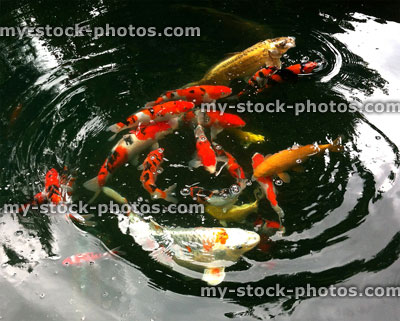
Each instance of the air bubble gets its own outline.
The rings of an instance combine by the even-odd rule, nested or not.
[[[233,194],[239,194],[241,190],[240,186],[236,184],[233,184],[230,188],[230,192]]]
[[[375,139],[380,140],[381,138],[381,136],[375,136]]]
[[[46,298],[45,297],[45,293],[42,293],[38,296],[42,299]]]
[[[180,194],[183,196],[188,196],[190,193],[190,189],[188,188],[183,188],[182,190],[181,188]]]

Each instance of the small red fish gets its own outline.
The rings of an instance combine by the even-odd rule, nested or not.
[[[245,183],[246,178],[244,174],[243,168],[241,167],[237,161],[233,156],[233,155],[223,149],[222,146],[214,142],[213,141],[213,146],[216,153],[219,161],[224,161],[227,165],[228,172],[229,172],[232,177],[236,179],[237,182],[241,183]]]
[[[73,255],[63,260],[62,264],[66,266],[71,265],[79,265],[82,263],[90,263],[95,262],[95,261],[108,256],[112,254],[122,255],[123,252],[121,252],[116,249],[102,253],[90,252],[89,252]]]
[[[276,192],[275,187],[273,181],[271,177],[259,177],[261,178],[256,178],[256,180],[259,184],[264,194],[267,198],[275,212],[277,213],[280,221],[284,215],[284,213],[282,209],[278,204],[277,200],[276,199]],[[258,153],[255,153],[252,158],[252,164],[253,170],[260,164],[264,161],[264,156]]]
[[[219,86],[206,85],[202,86],[194,86],[182,89],[168,91],[154,101],[146,104],[147,107],[169,101],[184,100],[189,102],[193,102],[196,106],[202,103],[210,103],[222,98],[229,96],[232,92],[231,88],[224,86]]]
[[[218,111],[208,111],[205,113],[197,110],[196,114],[198,123],[204,127],[211,127],[211,140],[214,140],[217,135],[225,128],[237,128],[244,127],[246,124],[244,120],[240,117],[236,115],[228,113],[224,113],[222,114]]]
[[[117,133],[109,139],[111,140],[115,138],[115,137],[120,131],[131,128],[136,128],[139,126],[147,125],[153,122],[164,122],[176,117],[178,117],[189,111],[193,109],[194,105],[192,102],[182,101],[172,101],[161,104],[158,104],[151,108],[143,109],[132,115],[127,118],[124,122],[120,122],[109,127],[108,130]]]
[[[161,165],[164,160],[164,148],[158,148],[158,149],[151,151],[146,158],[143,164],[139,168],[142,172],[140,179],[142,183],[144,188],[148,191],[153,198],[161,198],[169,202],[177,203],[177,199],[172,196],[172,194],[176,187],[176,184],[171,186],[164,191],[158,188],[155,184],[157,177],[158,173],[162,172]]]
[[[205,135],[203,127],[200,125],[198,125],[195,130],[195,136],[197,140],[196,143],[196,155],[194,159],[189,163],[190,167],[196,168],[202,166],[211,174],[215,173],[217,161],[216,155],[214,150],[211,146],[210,142]]]

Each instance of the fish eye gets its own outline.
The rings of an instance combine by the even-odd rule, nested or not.
[[[237,247],[236,245],[236,249],[242,249],[244,247],[242,245],[238,245]]]
[[[204,136],[201,136],[200,139],[200,141],[204,142],[205,141],[208,139]]]

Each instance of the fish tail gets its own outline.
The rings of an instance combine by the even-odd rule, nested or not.
[[[104,194],[105,194],[112,199],[121,204],[125,204],[128,202],[126,198],[121,195],[116,191],[113,189],[108,187],[104,187],[103,190]]]
[[[164,192],[166,193],[165,200],[169,202],[177,204],[176,203],[179,201],[172,195],[176,192],[175,191],[177,185],[176,183],[168,187]]]
[[[329,150],[332,152],[340,152],[344,150],[344,148],[342,144],[342,137],[340,136],[338,137],[337,137],[329,147]]]
[[[120,250],[121,246],[117,246],[119,247],[116,247],[112,249],[111,249],[106,253],[115,254],[113,255],[123,256],[127,254],[125,253],[127,252],[123,251]]]
[[[91,191],[96,192],[101,189],[100,185],[99,184],[97,176],[85,182],[83,185],[85,188]]]
[[[115,124],[114,124],[108,127],[107,130],[115,133],[117,134],[125,127],[121,127],[119,123]]]
[[[144,107],[147,109],[152,107],[157,103],[154,101],[149,101],[151,102],[147,102]]]

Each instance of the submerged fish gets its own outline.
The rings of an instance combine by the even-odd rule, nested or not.
[[[162,95],[153,102],[146,103],[146,107],[148,107],[170,101],[185,100],[183,101],[191,102],[197,105],[204,103],[210,103],[214,102],[219,99],[229,96],[232,92],[231,88],[224,86],[219,86],[206,85],[202,86],[194,86],[182,89],[168,91]]]
[[[191,110],[195,105],[191,102],[183,101],[172,101],[157,105],[151,108],[143,109],[128,117],[124,122],[120,122],[109,127],[108,130],[117,133],[108,140],[113,140],[119,132],[131,128],[136,129],[139,125],[143,128],[150,123],[155,122],[167,121],[173,118],[178,117]]]
[[[248,78],[263,66],[275,66],[279,68],[281,67],[280,59],[287,50],[295,46],[295,39],[292,37],[278,37],[280,38],[268,39],[258,43],[247,49],[242,52],[237,53],[219,63],[208,71],[202,79],[194,84],[201,85],[209,84],[212,85],[223,85],[227,86],[233,79],[240,78]]]
[[[82,253],[76,254],[64,259],[62,263],[62,264],[66,266],[73,265],[79,265],[83,263],[92,263],[100,259],[111,255],[112,254],[121,254],[123,253],[117,250],[118,249],[114,249],[109,251],[101,253],[91,252]]]
[[[205,134],[202,126],[198,125],[194,131],[196,139],[196,154],[193,160],[188,165],[195,168],[202,166],[211,174],[215,173],[216,168],[217,160],[215,152]]]
[[[157,145],[158,140],[163,138],[177,128],[179,124],[178,119],[173,119],[168,122],[160,122],[139,128],[134,133],[125,135],[113,148],[110,154],[103,164],[97,176],[85,182],[84,187],[91,191],[96,192],[96,193],[90,202],[93,202],[112,175],[116,170],[129,161],[136,163],[139,152],[140,153],[144,150],[152,146]]]
[[[262,192],[263,196],[265,196],[268,200],[271,206],[276,213],[277,213],[280,223],[282,222],[282,218],[284,217],[284,213],[283,209],[279,206],[276,197],[276,192],[274,184],[271,177],[259,177],[261,178],[256,178],[257,183],[260,185]],[[257,167],[264,161],[264,158],[261,154],[257,153],[253,155],[252,160],[252,164],[253,170]]]
[[[234,184],[229,188],[225,188],[220,190],[215,190],[217,189],[211,191],[206,189],[199,186],[194,186],[184,189],[184,194],[190,195],[193,199],[199,203],[203,204],[207,204],[218,207],[227,209],[231,208],[238,198],[243,189],[240,185]]]
[[[254,93],[252,92],[258,93],[262,92],[278,83],[297,80],[299,74],[308,74],[312,72],[319,64],[315,62],[307,62],[303,63],[292,65],[283,69],[279,69],[273,66],[266,67],[259,70],[250,78],[247,87],[243,91],[238,94],[238,98],[239,97],[245,94]]]
[[[230,130],[229,128],[229,132],[233,134],[240,139],[241,142],[244,146],[246,148],[252,144],[255,143],[259,144],[265,141],[265,137],[264,136],[259,134],[255,134],[251,132],[244,131],[237,128],[231,128]]]
[[[140,179],[144,188],[148,191],[153,198],[157,199],[161,198],[169,202],[177,203],[177,200],[172,195],[176,187],[176,183],[165,190],[159,189],[155,184],[158,174],[162,172],[161,164],[163,163],[164,159],[164,148],[158,148],[158,149],[151,151],[146,158],[143,164],[139,168],[142,172]]]
[[[266,177],[277,175],[285,182],[290,182],[290,176],[286,172],[286,171],[297,167],[311,156],[322,153],[326,150],[333,152],[338,152],[343,150],[343,146],[341,146],[341,138],[339,137],[331,144],[317,145],[319,144],[313,144],[295,147],[281,151],[272,155],[267,155],[261,163],[254,168],[253,174],[255,178]]]
[[[199,109],[196,113],[196,118],[199,124],[205,127],[209,127],[211,135],[211,140],[214,140],[219,133],[223,130],[229,128],[240,128],[246,125],[245,121],[240,117],[234,114],[228,113],[224,113],[222,114],[218,111],[213,111],[201,112]]]
[[[205,206],[205,211],[216,219],[218,219],[222,226],[226,226],[226,222],[242,222],[252,213],[256,212],[258,208],[258,200],[254,201],[256,202],[240,205],[234,205],[230,208],[226,210],[218,206],[208,205]]]
[[[197,271],[203,272],[202,279],[211,285],[216,285],[222,282],[225,277],[225,268],[235,264],[243,254],[254,248],[259,243],[260,238],[257,233],[237,228],[207,228],[203,227],[191,228],[180,228],[164,227],[151,220],[145,220],[138,214],[130,212],[128,217],[124,216],[119,222],[119,226],[122,231],[127,231],[144,250],[151,252],[151,256],[159,262],[167,265],[178,270],[178,266]],[[104,191],[111,198],[120,203],[127,203],[126,199],[110,188],[106,187]]]

